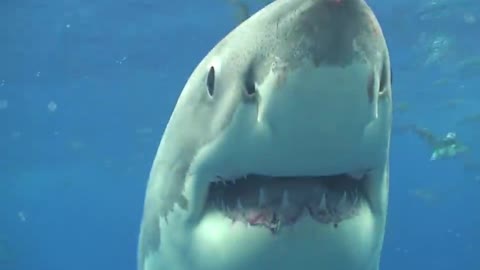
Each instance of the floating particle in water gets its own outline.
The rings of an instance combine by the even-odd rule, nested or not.
[[[78,140],[74,140],[70,142],[70,146],[72,150],[77,151],[81,150],[81,149],[85,148],[86,144],[83,142]]]
[[[18,213],[18,217],[21,222],[25,222],[27,218],[26,217],[25,213],[23,211],[19,211]]]
[[[476,19],[475,15],[474,15],[471,13],[465,13],[464,16],[464,22],[467,24],[472,24],[476,23]]]
[[[103,163],[105,168],[111,168],[113,164],[113,161],[109,159],[105,159]]]
[[[70,24],[66,24],[65,26],[66,28],[70,28],[72,26]]]
[[[10,135],[12,139],[17,139],[22,136],[22,132],[18,131],[12,131]]]
[[[123,57],[119,60],[116,61],[117,64],[123,64],[128,58],[129,57],[125,56]]]
[[[7,109],[9,104],[8,101],[9,100],[1,100],[0,98],[0,110]]]
[[[0,83],[0,87],[6,86],[5,85],[5,80],[1,80]]]
[[[448,229],[447,232],[453,235],[458,238],[460,238],[462,236],[460,232],[457,232],[451,229]]]
[[[41,73],[39,70],[37,73],[36,71],[35,77],[40,77]]]
[[[55,112],[57,109],[57,105],[54,101],[50,101],[47,106],[49,111],[51,112]]]

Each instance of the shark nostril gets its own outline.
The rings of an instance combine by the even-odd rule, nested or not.
[[[254,82],[249,80],[248,80],[245,85],[245,91],[248,96],[253,96],[256,92],[257,90]]]

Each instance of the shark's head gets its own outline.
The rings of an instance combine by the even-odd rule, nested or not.
[[[225,37],[200,63],[187,82],[165,131],[153,165],[147,190],[139,246],[139,269],[200,270],[293,269],[300,264],[302,269],[371,270],[377,268],[383,240],[388,196],[388,160],[392,110],[391,93],[391,72],[388,50],[380,27],[373,13],[363,0],[277,0],[250,18]]]

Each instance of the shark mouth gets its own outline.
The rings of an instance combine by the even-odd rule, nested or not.
[[[238,179],[224,179],[219,177],[218,181],[210,182],[205,210],[220,211],[235,223],[239,222],[253,226],[260,226],[268,229],[273,233],[278,232],[281,227],[293,225],[301,218],[308,215],[315,221],[325,224],[331,224],[336,228],[341,221],[351,218],[357,215],[362,204],[367,201],[365,189],[365,183],[368,177],[367,173],[359,174],[341,174],[329,176],[306,176],[276,177],[254,174],[250,174]]]

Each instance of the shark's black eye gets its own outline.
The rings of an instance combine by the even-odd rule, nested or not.
[[[215,85],[215,70],[213,66],[211,66],[208,73],[206,82],[207,90],[208,90],[208,94],[212,97],[214,93]]]
[[[250,96],[254,95],[256,92],[256,87],[254,82],[252,81],[247,81],[245,85],[245,90],[247,95]]]

